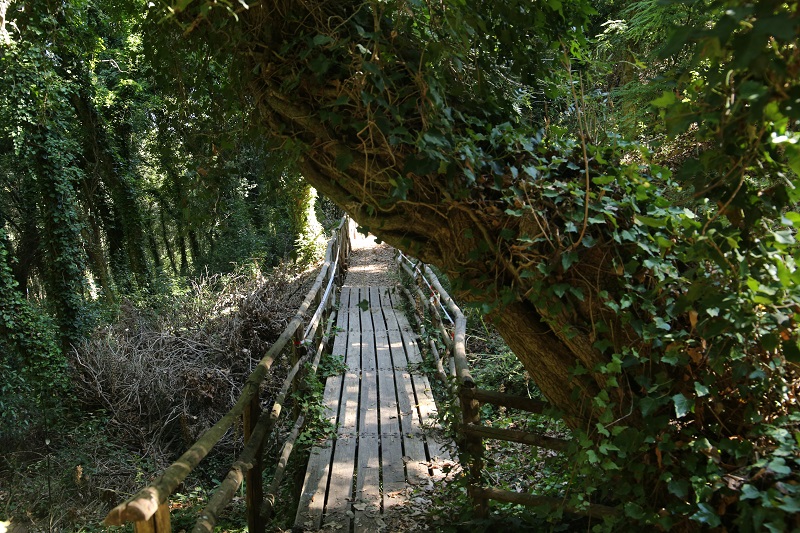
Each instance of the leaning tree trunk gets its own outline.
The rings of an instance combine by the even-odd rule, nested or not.
[[[640,399],[650,393],[645,385],[655,380],[673,385],[668,397],[679,396],[697,373],[709,372],[702,357],[685,365],[672,365],[659,357],[668,348],[687,356],[688,345],[665,347],[654,328],[663,315],[689,333],[691,317],[663,312],[680,287],[659,284],[657,272],[639,257],[641,242],[653,239],[635,219],[659,199],[616,184],[622,167],[604,162],[602,154],[590,157],[586,145],[575,139],[571,149],[552,148],[531,125],[520,132],[504,120],[511,111],[473,94],[470,68],[457,68],[445,53],[435,62],[426,61],[427,46],[417,29],[419,21],[401,10],[382,18],[380,3],[285,0],[251,7],[239,13],[235,36],[229,33],[230,19],[206,21],[203,14],[187,19],[186,33],[210,31],[212,38],[221,38],[214,28],[224,25],[224,52],[235,70],[230,77],[246,81],[247,100],[253,102],[266,134],[301,152],[298,167],[309,183],[348,212],[359,223],[390,244],[442,269],[452,281],[456,297],[482,303],[509,345],[544,394],[572,427],[602,433],[620,419],[629,427],[642,428]],[[727,415],[741,420],[742,402],[734,393],[724,406]],[[630,305],[631,284],[638,286],[639,305]],[[636,365],[622,366],[624,354],[630,354]],[[671,409],[661,402],[661,413],[668,417]],[[660,260],[659,247],[649,259]],[[639,236],[621,240],[620,233]],[[681,268],[674,262],[664,268]]]
[[[532,218],[508,215],[506,201],[492,192],[490,182],[464,187],[464,176],[446,179],[435,170],[413,170],[418,151],[414,143],[390,142],[387,136],[394,129],[414,138],[425,135],[431,114],[442,111],[432,106],[424,72],[418,72],[420,44],[396,38],[391,29],[366,28],[381,33],[380,42],[354,36],[351,25],[330,22],[346,20],[354,13],[341,3],[327,9],[324,2],[307,11],[301,2],[279,2],[274,11],[257,5],[240,15],[247,34],[257,37],[239,43],[236,60],[243,72],[258,73],[249,86],[269,131],[305,149],[299,168],[310,184],[345,209],[357,222],[388,243],[442,269],[457,285],[460,298],[505,303],[492,314],[497,328],[547,398],[573,427],[593,426],[601,414],[591,400],[607,382],[604,373],[590,371],[609,359],[593,347],[596,340],[591,323],[604,317],[611,319],[596,293],[613,285],[612,250],[580,254],[572,269],[607,280],[586,289],[594,291],[570,313],[551,314],[550,305],[529,296],[535,282],[524,273],[535,257],[556,260],[563,249],[541,253],[515,249],[502,234],[510,229],[523,233],[538,222]],[[305,23],[304,33],[316,36],[314,54],[303,57],[297,27]],[[622,388],[615,408],[619,413],[630,408],[630,388]],[[383,100],[398,101],[398,113],[390,116],[374,102]],[[620,334],[614,344],[623,345],[628,335],[618,325],[610,328]],[[317,73],[320,59],[337,66]],[[576,377],[576,365],[591,370]],[[443,157],[456,159],[458,154],[442,150]],[[357,53],[357,46],[371,50],[370,54]],[[577,402],[572,390],[581,391]],[[298,43],[297,50],[285,44]],[[392,49],[381,48],[393,41]]]

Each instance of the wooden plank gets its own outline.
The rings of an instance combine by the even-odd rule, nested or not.
[[[360,330],[362,334],[373,332],[372,315],[372,304],[370,301],[370,287],[359,287],[359,300],[356,305],[360,312],[361,328]]]
[[[401,437],[399,434],[381,433],[381,457],[384,512],[388,511],[392,508],[402,503],[402,495],[406,488],[405,475],[403,465],[402,446]]]
[[[399,330],[389,330],[388,337],[392,358],[395,363],[393,373],[396,384],[400,427],[405,454],[404,456],[407,481],[412,484],[427,483],[428,473],[427,465],[428,461],[424,445],[424,434],[421,426],[414,393],[412,379],[406,364],[398,365],[397,362],[404,362],[406,357],[405,350]]]
[[[428,378],[422,374],[411,373],[411,375],[417,407],[419,411],[420,424],[425,428],[431,428],[426,430],[426,444],[428,448],[429,457],[432,461],[437,460],[449,460],[450,456],[442,446],[434,437],[435,430],[438,426],[436,419],[438,413]],[[418,346],[409,336],[405,330],[401,330],[401,333],[409,362],[423,361]]]
[[[372,305],[370,302],[370,308],[365,312],[361,312],[361,333],[360,337],[361,351],[361,370],[374,372],[377,368],[374,337],[374,327],[373,318],[375,314],[372,310]],[[365,287],[361,289],[361,297],[365,296],[369,297],[370,292],[369,288]],[[376,311],[380,314],[380,308]],[[382,321],[382,314],[380,318]]]
[[[319,529],[322,519],[330,470],[333,447],[333,440],[329,438],[324,446],[314,446],[311,450],[302,491],[295,519],[295,528],[309,530]]]
[[[349,317],[349,322],[348,331],[355,332],[361,332],[361,327],[360,310],[358,306],[360,302],[360,292],[359,287],[350,287],[349,301],[346,307]]]
[[[359,459],[358,474],[355,498],[353,506],[354,510],[354,532],[359,533],[372,533],[380,530],[380,518],[382,503],[380,491],[380,471],[379,450],[380,440],[377,434],[373,435],[359,435],[359,449],[358,453]]]
[[[402,503],[401,495],[406,488],[403,455],[402,440],[399,416],[397,395],[394,379],[393,365],[383,309],[379,315],[374,315],[374,319],[381,324],[380,330],[376,324],[375,339],[375,350],[378,369],[379,399],[379,417],[381,436],[381,462],[383,482],[383,496],[384,512]],[[382,303],[379,290],[372,290],[371,301]]]
[[[426,376],[417,374],[410,374],[413,392],[413,403],[418,409],[418,422],[411,420],[412,427],[418,423],[419,427],[432,428],[437,428],[436,419],[437,409],[433,398],[429,381]],[[400,310],[393,310],[393,318],[397,321],[401,336],[401,341],[408,364],[417,365],[423,361],[417,344],[415,340],[417,336]],[[449,453],[436,439],[436,429],[424,430],[429,459],[433,465],[438,460],[451,460]],[[402,372],[399,378],[403,380],[407,393],[408,389],[406,379],[397,363],[400,357],[395,357],[396,368]],[[398,301],[399,295],[391,294],[392,303]]]
[[[393,287],[383,287],[381,290],[381,298],[382,306],[386,323],[387,331],[399,331],[400,327],[395,313],[400,313],[403,311],[395,310],[393,306],[393,298],[399,298],[396,289]],[[398,361],[394,361],[395,367],[398,365]],[[403,358],[404,366],[405,364],[405,358]]]
[[[378,522],[381,506],[380,483],[380,475],[378,421],[378,389],[377,376],[375,370],[366,370],[362,372],[358,449],[358,465],[354,506],[354,528],[356,532],[370,532],[378,530]],[[362,348],[367,352],[367,346],[363,344]]]
[[[375,349],[378,359],[380,426],[382,434],[400,434],[398,403],[388,336],[386,331],[375,332]]]
[[[295,519],[295,527],[307,529],[319,529],[322,519],[334,445],[334,439],[329,439],[322,445],[312,447],[301,494]],[[343,381],[343,376],[331,376],[326,381],[323,399],[326,415],[334,425],[337,421]],[[349,314],[345,311],[337,313],[337,333],[333,342],[332,355],[340,355],[344,359],[347,353],[348,343],[348,322]],[[340,309],[345,310],[348,304],[350,296],[350,287],[343,287],[340,296]]]
[[[350,528],[351,508],[357,444],[357,428],[359,413],[359,402],[361,374],[360,368],[361,360],[361,336],[348,324],[348,334],[346,362],[348,368],[344,376],[340,401],[336,444],[333,454],[333,460],[326,502],[324,524],[333,523],[342,526],[346,532]],[[354,302],[357,289],[351,288],[350,295],[350,304]],[[349,313],[348,320],[353,320],[353,314]]]
[[[386,331],[386,323],[383,315],[381,295],[381,287],[369,287],[370,301],[370,310],[372,317],[372,325],[373,331]]]

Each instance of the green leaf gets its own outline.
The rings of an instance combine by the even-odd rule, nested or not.
[[[657,218],[640,215],[636,215],[634,220],[638,223],[643,224],[647,226],[655,228],[659,228],[666,227],[667,224],[665,219],[657,219]]]
[[[563,270],[566,271],[570,268],[570,266],[576,262],[578,258],[578,253],[574,252],[570,252],[564,253],[561,257],[561,262]]]
[[[694,403],[690,398],[686,398],[683,394],[679,393],[671,397],[676,407],[675,408],[676,415],[679,419],[683,417],[693,410]]]
[[[364,312],[368,311],[370,307],[369,301],[365,299],[361,301],[360,301],[357,306]]]
[[[668,489],[670,493],[682,499],[686,498],[688,494],[689,485],[687,479],[672,479],[668,484]]]
[[[772,233],[775,238],[776,242],[783,244],[788,244],[786,245],[794,244],[795,238],[791,231],[777,231]]]
[[[719,517],[711,506],[705,503],[698,503],[699,510],[691,516],[691,519],[709,526],[710,527],[716,527],[722,524]]]
[[[669,331],[671,330],[671,325],[661,317],[657,315],[654,319],[657,328],[662,330]]]
[[[654,398],[650,397],[645,397],[640,400],[639,405],[641,411],[643,416],[646,417],[650,415],[653,412],[660,406],[660,402]]]
[[[744,484],[741,489],[741,496],[740,498],[745,500],[750,499],[755,499],[759,498],[761,494],[759,490],[753,486],[749,484]]]
[[[800,511],[800,503],[797,499],[790,496],[785,496],[782,504],[778,505],[778,508],[787,513],[796,514]]]
[[[660,97],[655,99],[650,104],[658,108],[664,108],[668,107],[677,102],[677,99],[675,93],[671,91],[664,91]]]
[[[698,397],[702,397],[708,395],[709,393],[709,388],[704,385],[698,382],[694,382],[695,391]]]
[[[782,342],[781,345],[782,352],[787,361],[794,363],[800,363],[800,348],[796,339],[790,339],[790,340]]]
[[[601,176],[593,178],[592,177],[592,182],[597,185],[605,185],[611,183],[616,180],[614,176],[603,175],[605,176]]]
[[[333,42],[332,38],[326,35],[318,34],[313,39],[313,44],[316,46],[320,46]]]
[[[785,459],[781,457],[777,457],[768,463],[767,468],[777,474],[787,475],[791,474],[792,471],[790,467],[786,465]]]

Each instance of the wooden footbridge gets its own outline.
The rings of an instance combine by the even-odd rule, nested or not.
[[[323,265],[309,293],[291,321],[248,378],[235,405],[156,480],[107,514],[105,525],[120,525],[132,521],[135,532],[170,532],[169,497],[238,420],[242,423],[245,444],[241,453],[198,517],[193,533],[213,533],[220,514],[245,483],[248,531],[262,533],[276,506],[295,505],[275,501],[295,442],[305,422],[302,411],[282,408],[299,391],[302,373],[315,373],[324,350],[343,358],[344,374],[326,379],[324,398],[326,413],[337,428],[334,436],[312,448],[294,520],[295,531],[333,530],[343,533],[387,530],[385,518],[401,506],[414,487],[442,477],[441,465],[452,464],[434,429],[436,408],[428,379],[420,370],[422,343],[399,308],[401,291],[418,311],[423,306],[441,340],[438,345],[431,338],[426,345],[436,375],[461,408],[463,423],[458,426],[459,448],[471,460],[464,468],[469,480],[469,489],[477,514],[486,513],[488,500],[549,507],[602,518],[617,511],[596,504],[572,509],[563,500],[485,487],[482,478],[483,439],[513,441],[560,451],[566,450],[567,441],[533,433],[480,426],[480,402],[538,413],[545,408],[544,402],[478,389],[471,378],[465,352],[465,318],[428,267],[398,254],[399,270],[415,282],[412,291],[386,286],[349,285],[345,276],[355,226],[345,217],[329,243]],[[263,487],[263,445],[281,417],[292,411],[296,417],[290,433],[285,439],[269,487]],[[275,360],[288,356],[293,364],[278,394],[264,402],[270,409],[262,411],[262,386]],[[450,357],[438,357],[441,346]]]
[[[327,380],[324,397],[327,409],[337,423],[337,437],[312,450],[295,523],[297,529],[317,530],[322,524],[336,523],[349,532],[351,520],[355,531],[379,531],[382,525],[381,514],[399,503],[407,487],[427,482],[445,455],[440,445],[425,428],[433,426],[436,408],[427,377],[409,368],[422,363],[415,336],[402,312],[395,311],[399,296],[392,287],[350,287],[345,285],[341,292],[337,328],[332,354],[344,356],[346,370],[343,376]]]

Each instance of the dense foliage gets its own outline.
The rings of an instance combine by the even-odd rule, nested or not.
[[[1,401],[17,406],[27,397],[33,402],[26,409],[2,409],[3,416],[30,425],[41,391],[62,380],[71,345],[82,341],[102,316],[111,316],[124,298],[160,297],[202,271],[229,272],[239,262],[254,261],[266,268],[291,255],[308,264],[318,251],[322,227],[315,226],[314,197],[306,184],[268,144],[244,131],[249,111],[247,103],[222,94],[224,66],[209,60],[208,50],[184,48],[175,55],[169,48],[180,49],[180,42],[157,42],[146,35],[146,3],[133,0],[109,4],[101,2],[0,2],[3,15],[0,48],[0,227],[2,234],[2,325],[0,344],[7,379]],[[17,424],[3,424],[3,438],[19,434]]]
[[[37,361],[63,365],[60,349],[86,334],[96,291],[112,302],[121,294],[150,289],[163,271],[179,274],[252,256],[283,256],[308,214],[307,188],[266,149],[280,145],[310,182],[380,237],[442,268],[461,297],[474,302],[493,320],[527,371],[573,432],[572,483],[563,497],[573,505],[592,501],[621,507],[621,515],[597,529],[655,524],[665,529],[690,530],[699,526],[746,530],[797,528],[800,421],[797,413],[800,301],[797,255],[800,89],[798,42],[800,3],[733,0],[703,2],[516,0],[467,2],[288,0],[260,3],[184,0],[165,6],[122,2],[109,8],[87,1],[66,3],[8,3],[1,60],[0,216],[0,286],[11,372],[22,378]],[[59,334],[28,335],[49,321],[37,302],[49,304]],[[23,355],[33,338],[38,359]]]

